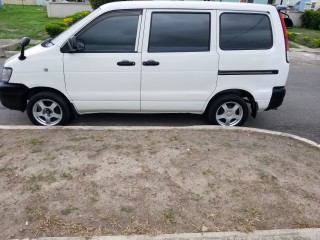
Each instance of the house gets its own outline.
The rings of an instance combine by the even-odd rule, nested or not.
[[[46,5],[47,1],[45,0],[0,0],[1,1],[5,2],[3,3],[5,4],[22,5],[38,5],[43,6],[41,5]]]
[[[320,9],[320,0],[290,0],[288,6],[291,7],[289,8],[297,11],[312,10],[316,10]]]

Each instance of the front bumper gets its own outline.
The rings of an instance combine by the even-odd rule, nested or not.
[[[286,90],[284,86],[280,87],[274,87],[273,89],[271,98],[268,106],[266,110],[265,108],[265,111],[273,109],[277,109],[282,103],[286,93]]]
[[[6,107],[7,108],[14,110],[24,111],[26,110],[27,102],[27,97],[28,87],[22,84],[9,83],[0,81],[0,98],[2,105]]]

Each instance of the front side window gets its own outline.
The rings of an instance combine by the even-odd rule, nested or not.
[[[123,53],[134,52],[135,50],[137,32],[139,20],[139,13],[135,12],[129,13],[113,13],[103,16],[94,23],[93,25],[89,26],[82,32],[76,38],[83,40],[85,45],[85,50],[82,52],[95,53]]]
[[[223,13],[220,17],[220,48],[223,50],[249,50],[270,49],[273,44],[272,31],[269,17],[265,14],[256,14],[234,13]]]
[[[148,52],[187,52],[210,51],[210,13],[167,13],[160,12],[158,13],[153,13],[151,23]]]

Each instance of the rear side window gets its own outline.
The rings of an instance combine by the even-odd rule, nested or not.
[[[148,52],[189,52],[210,51],[210,13],[162,13],[153,13],[152,16]]]
[[[220,17],[220,49],[225,50],[252,50],[269,49],[272,47],[273,43],[272,31],[269,17],[265,14],[256,14],[234,13],[223,13]]]

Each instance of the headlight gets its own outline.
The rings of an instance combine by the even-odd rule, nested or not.
[[[13,68],[5,67],[4,67],[2,72],[1,81],[7,82],[9,81],[13,70],[11,69]]]

